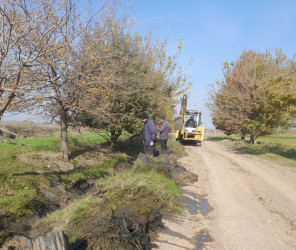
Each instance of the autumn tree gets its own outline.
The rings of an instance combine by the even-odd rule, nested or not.
[[[27,1],[15,0],[3,0],[0,4],[0,84],[0,121],[5,111],[9,108],[13,108],[18,101],[13,102],[16,98],[21,98],[35,90],[38,89],[38,82],[34,81],[38,59],[53,52],[52,43],[55,39],[54,32],[65,25],[65,20],[59,11],[60,11],[68,1],[64,0],[57,2],[53,0],[43,1],[25,0]],[[59,12],[60,16],[59,21],[53,23],[49,21],[53,16],[57,16]]]
[[[45,55],[39,58],[38,62],[40,66],[38,69],[38,80],[42,83],[40,88],[31,99],[31,101],[27,100],[31,107],[37,107],[52,120],[60,123],[61,133],[61,156],[64,161],[69,161],[68,136],[68,128],[70,120],[73,121],[72,117],[76,111],[75,102],[79,97],[77,83],[83,73],[82,68],[78,69],[77,64],[79,59],[80,47],[80,43],[82,38],[92,26],[92,20],[99,14],[101,21],[107,18],[113,18],[117,3],[116,1],[101,1],[102,5],[95,14],[89,13],[86,18],[84,13],[88,10],[86,5],[84,9],[78,6],[79,1],[68,0],[67,4],[60,11],[63,15],[60,14],[52,17],[49,21],[53,24],[60,21],[61,17],[65,19],[65,24],[54,32],[55,39],[51,45],[52,52]],[[72,123],[71,125],[76,125]]]
[[[85,73],[80,82],[82,96],[78,99],[80,103],[79,106],[83,119],[91,126],[109,131],[111,136],[110,141],[113,146],[119,137],[124,130],[132,134],[138,132],[142,125],[139,119],[141,112],[145,111],[149,113],[151,118],[155,118],[161,114],[171,115],[178,96],[182,93],[181,89],[190,86],[184,73],[179,68],[179,75],[175,77],[177,65],[176,59],[181,50],[181,42],[179,46],[178,54],[174,57],[168,57],[165,52],[165,42],[153,41],[150,34],[145,37],[141,37],[137,32],[132,36],[119,27],[117,23],[111,22],[106,24],[110,30],[109,37],[104,37],[100,34],[105,33],[106,27],[98,28],[91,34],[86,37],[83,44],[80,65]]]
[[[238,59],[234,62],[224,64],[224,79],[217,82],[215,88],[210,91],[210,97],[208,105],[212,113],[213,122],[216,128],[222,130],[227,134],[235,134],[250,135],[251,139],[251,143],[255,144],[258,137],[265,135],[272,134],[274,130],[280,128],[284,129],[289,127],[295,104],[295,97],[293,93],[295,86],[295,64],[284,55],[281,50],[276,50],[274,54],[268,51],[263,53],[252,51],[244,51]]]
[[[50,21],[54,26],[54,23],[59,22],[61,18],[65,18],[65,24],[54,32],[54,40],[51,45],[52,52],[45,55],[39,58],[38,62],[40,66],[39,71],[39,81],[43,84],[37,93],[37,98],[32,99],[33,103],[35,100],[35,105],[31,105],[39,108],[53,121],[58,122],[60,126],[61,148],[61,158],[66,161],[69,160],[68,137],[68,120],[71,104],[73,103],[75,96],[75,90],[74,83],[80,73],[73,70],[73,65],[75,64],[77,56],[76,55],[79,49],[77,45],[81,35],[86,29],[81,17],[82,10],[78,10],[77,1],[69,0],[62,10],[63,16],[57,15],[51,17]]]

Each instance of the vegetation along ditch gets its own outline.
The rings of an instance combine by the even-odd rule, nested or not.
[[[163,215],[182,211],[182,205],[178,196],[182,194],[179,185],[197,180],[197,176],[187,171],[182,166],[178,165],[177,156],[184,154],[182,146],[173,140],[169,141],[170,150],[158,157],[150,158],[141,153],[141,142],[137,139],[122,139],[115,149],[111,151],[106,143],[103,135],[91,133],[80,135],[71,136],[69,142],[72,149],[70,162],[66,163],[55,156],[59,150],[56,146],[57,137],[18,139],[27,146],[21,146],[1,143],[0,189],[0,247],[15,247],[20,244],[21,238],[26,245],[28,240],[54,232],[62,231],[69,242],[69,249],[149,249],[151,239],[161,224],[161,219]]]

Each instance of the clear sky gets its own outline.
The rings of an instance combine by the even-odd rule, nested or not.
[[[203,123],[206,128],[213,128],[209,113],[204,105],[206,97],[206,86],[222,78],[222,63],[227,60],[231,61],[235,60],[239,56],[243,49],[248,49],[264,51],[265,49],[272,50],[279,48],[290,58],[296,53],[296,0],[187,0],[143,0],[136,3],[134,7],[133,13],[138,20],[141,20],[137,27],[140,32],[152,31],[153,35],[163,38],[168,38],[168,53],[173,54],[177,48],[177,42],[179,38],[183,38],[183,52],[180,59],[180,63],[186,66],[191,56],[194,60],[189,70],[194,86],[190,89],[191,94],[189,101],[189,108],[194,109],[200,109],[203,113]]]
[[[168,54],[174,54],[177,49],[177,43],[179,38],[183,38],[183,52],[180,59],[182,65],[187,66],[190,58],[194,59],[193,63],[189,69],[189,74],[192,76],[193,86],[190,91],[189,106],[190,109],[200,109],[203,113],[203,123],[206,128],[213,128],[209,113],[204,105],[206,97],[206,86],[222,78],[222,63],[227,60],[230,61],[235,60],[239,56],[243,49],[250,49],[263,51],[266,49],[273,50],[280,47],[286,55],[291,58],[296,52],[296,0],[182,0],[133,0],[133,16],[140,21],[136,28],[139,32],[144,33],[151,31],[154,36],[159,36],[162,38],[168,38]],[[14,117],[8,116],[3,120],[14,120]],[[23,114],[16,119],[22,119]],[[121,0],[128,2],[128,0]]]

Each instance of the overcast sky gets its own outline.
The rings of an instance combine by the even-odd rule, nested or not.
[[[213,128],[209,113],[204,105],[206,97],[206,86],[222,78],[221,67],[222,63],[227,60],[230,61],[235,60],[239,56],[243,49],[250,49],[263,51],[266,49],[273,50],[278,47],[291,58],[296,51],[295,47],[296,33],[296,0],[180,0],[133,0],[133,15],[140,21],[136,28],[141,33],[145,33],[151,31],[154,36],[159,36],[162,38],[168,38],[168,54],[175,54],[179,37],[183,39],[183,52],[180,59],[180,63],[185,67],[192,56],[194,60],[189,70],[189,74],[192,76],[193,86],[190,91],[189,109],[200,109],[203,113],[203,122],[206,128]],[[3,119],[7,120],[22,119],[26,117],[22,115],[17,118],[9,116]]]

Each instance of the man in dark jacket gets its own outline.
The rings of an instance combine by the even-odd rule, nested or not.
[[[146,155],[154,156],[155,155],[156,143],[156,137],[157,135],[154,122],[148,118],[148,116],[144,111],[141,115],[141,119],[144,124],[143,133],[143,142],[144,150]]]
[[[168,135],[170,128],[170,126],[167,120],[166,120],[164,115],[163,114],[160,118],[161,126],[157,129],[160,133],[160,140],[161,150],[162,152],[167,149],[167,145]]]

